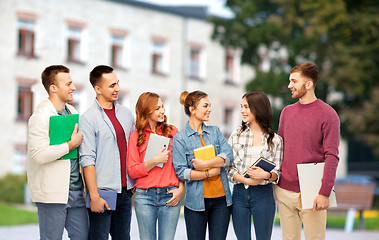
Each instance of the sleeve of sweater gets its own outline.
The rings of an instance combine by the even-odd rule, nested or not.
[[[139,132],[135,131],[130,135],[129,139],[128,148],[128,172],[131,178],[135,179],[147,176],[149,174],[147,173],[145,165],[143,161],[143,156],[140,155],[140,151],[138,145],[137,147],[138,133]]]
[[[329,197],[336,178],[336,172],[339,160],[338,151],[339,144],[340,140],[340,121],[338,115],[332,108],[330,113],[329,111],[329,116],[325,121],[322,126],[323,141],[322,146],[323,144],[325,162],[323,178],[322,179],[322,185],[320,189],[319,194]]]
[[[284,108],[281,113],[280,116],[279,124],[278,129],[278,135],[283,138],[283,128],[284,122],[285,108]]]
[[[50,116],[46,113],[39,113],[34,115],[29,119],[28,126],[28,154],[31,159],[38,164],[46,164],[55,161],[61,157],[69,152],[69,148],[67,142],[62,144],[56,145],[50,145],[49,132],[49,122]]]

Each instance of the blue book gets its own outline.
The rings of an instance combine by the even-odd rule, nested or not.
[[[108,190],[98,189],[99,194],[101,198],[105,200],[108,204],[110,208],[110,210],[114,211],[116,209],[117,195],[117,191],[111,190],[110,189]],[[86,208],[90,208],[90,195],[88,191],[87,190],[87,195]],[[109,210],[107,209],[105,208],[105,210]]]
[[[250,167],[259,167],[268,172],[269,172],[275,168],[276,166],[276,164],[275,163],[268,160],[262,157],[261,157]],[[249,175],[245,172],[243,175],[244,177],[249,178]]]

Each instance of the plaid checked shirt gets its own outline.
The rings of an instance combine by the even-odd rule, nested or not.
[[[242,175],[250,165],[251,162],[255,162],[255,160],[251,161],[251,148],[253,141],[253,134],[248,126],[240,135],[238,135],[240,128],[233,132],[229,138],[228,142],[232,147],[234,160],[226,170],[229,180],[234,184],[239,184],[240,182],[233,180],[234,175],[238,173]],[[271,151],[268,148],[267,142],[268,134],[264,133],[262,137],[263,148],[260,153],[260,156],[265,158],[270,161],[274,162],[277,166],[271,171],[278,175],[278,179],[271,183],[277,184],[279,181],[280,173],[280,169],[283,157],[283,143],[282,138],[278,135],[276,133],[272,141],[273,141],[274,145]],[[259,185],[265,185],[271,182],[266,180]]]

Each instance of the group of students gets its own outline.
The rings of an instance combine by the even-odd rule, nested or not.
[[[140,239],[174,239],[181,206],[181,198],[185,190],[184,210],[187,238],[191,240],[205,239],[207,227],[209,239],[226,239],[231,214],[235,234],[238,239],[251,239],[251,216],[253,220],[256,239],[270,239],[277,203],[281,222],[283,239],[301,239],[301,226],[303,222],[306,239],[325,239],[326,213],[338,163],[339,127],[339,117],[329,105],[317,99],[314,92],[318,77],[317,67],[310,63],[302,63],[291,70],[289,87],[293,98],[300,99],[297,103],[288,106],[282,111],[278,135],[271,129],[271,107],[269,99],[263,92],[249,92],[242,96],[241,105],[242,122],[227,141],[218,127],[205,125],[211,114],[211,103],[206,93],[201,91],[181,92],[180,101],[189,120],[180,132],[175,126],[168,124],[162,99],[156,93],[146,92],[140,95],[136,104],[136,121],[127,108],[117,103],[119,88],[117,76],[109,66],[98,65],[90,72],[90,81],[96,93],[95,103],[80,117],[69,142],[58,145],[49,145],[49,117],[59,115],[73,114],[77,111],[67,103],[72,100],[75,87],[69,75],[69,69],[61,65],[47,67],[42,74],[42,82],[50,98],[40,103],[28,122],[28,157],[27,176],[32,199],[37,205],[41,239],[61,239],[65,227],[70,239],[108,239],[109,234],[115,239],[130,239],[130,230],[132,195],[135,194],[134,206],[137,219]],[[325,162],[325,166],[321,189],[312,209],[302,209],[296,164]],[[158,134],[171,139],[167,152],[162,148],[153,158],[143,161],[151,134]],[[211,144],[215,147],[215,157],[207,161],[195,158],[194,149]],[[99,190],[117,190],[116,210],[111,210],[107,202],[99,194]],[[262,156],[277,166],[270,172],[251,165]],[[79,158],[70,160],[58,160],[62,155],[79,146]],[[87,212],[83,195],[84,182],[90,202]],[[79,171],[79,164],[83,169],[84,181]],[[229,186],[229,182],[233,183],[233,192]]]

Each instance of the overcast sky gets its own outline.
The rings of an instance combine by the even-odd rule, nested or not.
[[[232,12],[224,7],[225,0],[138,0],[141,1],[148,2],[165,5],[194,5],[207,6],[208,8],[209,13],[213,15],[217,15],[225,17],[232,17]]]

